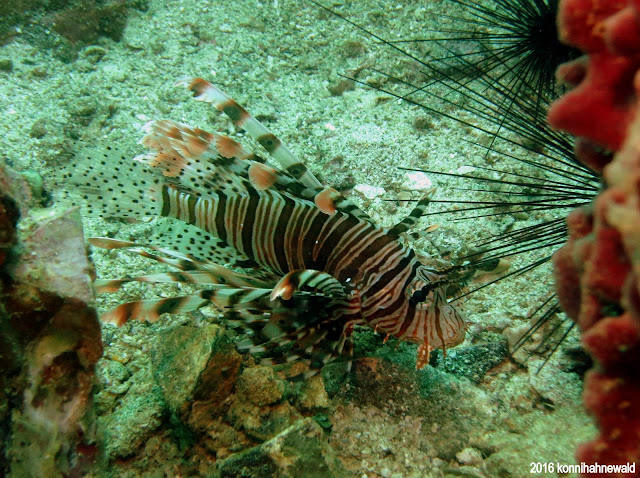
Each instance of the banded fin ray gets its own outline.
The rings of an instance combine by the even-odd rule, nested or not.
[[[177,283],[207,285],[227,285],[237,287],[255,287],[268,288],[268,284],[253,280],[247,276],[237,274],[230,270],[220,266],[220,269],[227,269],[225,271],[164,272],[120,279],[95,279],[94,286],[97,292],[115,292],[119,290],[123,284],[131,282],[168,283]]]
[[[271,155],[279,164],[284,172],[299,181],[317,195],[326,189],[307,167],[293,153],[286,145],[239,104],[216,86],[201,78],[187,78],[177,81],[176,85],[185,87],[192,92],[196,100],[213,104],[215,108],[227,115],[237,127],[243,129]],[[372,222],[369,216],[348,199],[334,190],[336,195],[333,199],[333,204],[336,209],[364,220]]]
[[[191,271],[196,270],[216,273],[227,280],[231,280],[232,275],[238,278],[242,277],[249,282],[255,280],[250,277],[239,273],[235,273],[230,269],[210,260],[197,258],[189,254],[177,250],[154,246],[149,244],[144,244],[102,237],[91,237],[87,239],[91,245],[108,250],[115,250],[124,249],[141,256],[153,260],[157,262],[164,263],[181,271]],[[169,257],[165,257],[147,252],[142,248],[153,250]],[[258,286],[258,282],[238,285]],[[274,275],[270,277],[273,282],[277,279]],[[262,285],[264,281],[259,282]]]
[[[388,233],[396,237],[406,233],[414,226],[416,225],[418,221],[424,214],[432,198],[436,188],[432,188],[422,195],[422,196],[412,211],[402,220],[388,229]]]
[[[254,301],[261,298],[270,296],[271,289],[248,288],[236,288],[225,285],[217,285],[210,288],[198,291],[194,295],[165,298],[138,300],[118,305],[101,316],[103,321],[121,326],[131,319],[142,321],[155,322],[163,313],[176,314],[190,312],[210,304],[213,304],[222,309]]]
[[[331,275],[321,271],[313,270],[296,270],[288,273],[274,286],[270,299],[274,300],[279,297],[285,300],[289,300],[298,289],[307,288],[315,289],[321,292],[324,296],[336,298],[345,294],[345,289],[341,283]]]

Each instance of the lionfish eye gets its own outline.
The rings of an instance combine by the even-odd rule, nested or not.
[[[425,291],[426,288],[422,288],[424,289],[419,289],[415,291],[412,295],[409,300],[410,305],[415,307],[417,304],[425,301],[427,297],[428,290]]]
[[[428,294],[439,286],[447,281],[436,281],[438,282],[433,282],[426,285],[420,289],[416,290],[412,295],[409,300],[409,304],[415,307],[419,303],[426,301]]]

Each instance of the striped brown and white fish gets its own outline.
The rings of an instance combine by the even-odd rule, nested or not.
[[[121,325],[132,319],[154,321],[163,313],[184,313],[212,304],[220,308],[227,319],[248,329],[248,338],[238,344],[240,350],[271,353],[270,363],[303,359],[309,363],[308,376],[336,358],[351,366],[353,325],[366,325],[383,334],[419,344],[417,369],[428,363],[431,349],[452,347],[464,341],[466,325],[461,315],[448,300],[448,290],[458,288],[459,272],[437,270],[422,264],[414,251],[401,239],[418,220],[431,200],[427,193],[407,217],[391,228],[378,227],[368,215],[331,187],[324,187],[281,141],[224,92],[201,78],[178,81],[191,90],[197,100],[211,103],[266,149],[278,166],[271,165],[230,138],[166,120],[154,121],[145,126],[147,134],[140,142],[151,150],[131,160],[109,147],[104,151],[89,150],[79,155],[63,178],[69,197],[79,194],[87,212],[109,217],[165,216],[182,222],[169,248],[104,238],[90,238],[92,245],[108,249],[126,249],[175,268],[179,271],[95,282],[98,292],[116,291],[126,282],[179,282],[207,286],[193,294],[179,297],[139,300],[120,305],[103,316],[103,320]]]

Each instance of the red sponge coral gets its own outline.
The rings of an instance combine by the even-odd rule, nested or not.
[[[578,449],[578,462],[608,464],[640,463],[640,138],[640,0],[561,0],[558,21],[561,37],[566,43],[579,48],[588,56],[559,68],[558,76],[576,87],[552,105],[548,118],[551,125],[580,137],[576,151],[577,157],[602,175],[607,187],[590,207],[575,211],[568,217],[569,239],[553,258],[558,296],[567,314],[575,320],[583,333],[583,343],[597,363],[585,380],[584,400],[587,410],[594,415],[601,435]],[[602,152],[605,148],[615,155]]]
[[[636,101],[630,101],[635,97],[634,76],[640,65],[640,58],[633,55],[627,57],[626,52],[631,49],[632,37],[628,9],[633,8],[632,15],[635,20],[637,12],[634,7],[628,6],[629,0],[565,0],[560,3],[558,21],[560,37],[565,42],[580,49],[589,54],[588,63],[574,63],[572,68],[564,67],[560,69],[560,77],[575,84],[577,64],[584,69],[582,80],[576,88],[554,103],[548,115],[550,125],[579,136],[588,138],[610,149],[616,150],[621,146],[626,129],[637,109]],[[607,45],[621,45],[622,51],[611,50]]]

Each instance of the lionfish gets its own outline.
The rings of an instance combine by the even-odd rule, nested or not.
[[[187,296],[131,301],[120,305],[102,315],[104,321],[122,325],[131,319],[154,321],[163,313],[185,313],[211,304],[219,308],[232,324],[241,324],[248,336],[237,344],[238,351],[265,352],[268,364],[304,360],[309,364],[305,376],[314,374],[325,364],[338,358],[351,368],[354,325],[366,325],[388,336],[419,344],[416,369],[426,366],[432,349],[452,347],[464,341],[466,324],[459,311],[448,302],[449,292],[459,286],[459,269],[438,270],[423,264],[403,239],[425,211],[433,191],[422,196],[408,216],[392,227],[382,228],[352,202],[331,187],[324,187],[279,139],[224,92],[201,78],[178,80],[177,84],[187,87],[197,100],[210,103],[264,148],[280,167],[270,164],[229,137],[164,119],[147,123],[142,142],[150,151],[131,160],[108,145],[104,151],[79,153],[76,163],[63,174],[67,198],[79,194],[87,212],[109,217],[163,216],[183,222],[171,249],[102,237],[88,239],[92,245],[110,250],[125,249],[172,267],[178,271],[115,279],[98,279],[95,284],[97,292],[115,292],[126,282],[175,282],[207,286]]]

